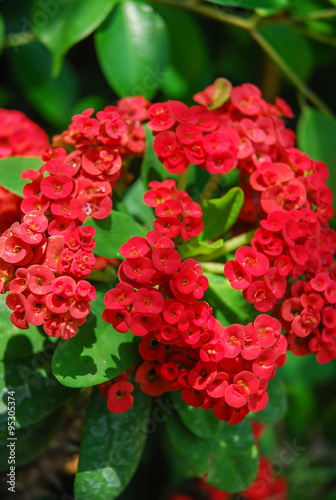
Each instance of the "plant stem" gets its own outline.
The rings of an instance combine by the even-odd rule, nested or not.
[[[255,234],[256,228],[245,233],[239,235],[224,242],[221,248],[215,251],[211,254],[206,256],[207,259],[215,260],[245,245],[249,245],[251,241]],[[199,260],[202,261],[201,257]]]
[[[179,175],[177,181],[177,189],[185,191],[187,184],[188,177],[189,171],[189,166],[185,171],[180,174]]]
[[[218,6],[213,7],[202,5],[186,0],[155,0],[156,3],[158,3],[188,11],[217,21],[224,22],[231,25],[244,29],[249,30],[253,28],[256,24],[259,17],[254,15],[247,19],[242,17],[229,14],[222,9]]]
[[[252,37],[272,60],[276,63],[283,72],[292,82],[298,90],[322,112],[328,115],[333,117],[334,115],[327,105],[304,83],[285,61],[281,56],[263,36],[256,30],[249,30]]]
[[[215,274],[218,274],[223,275],[224,271],[224,264],[220,263],[209,262],[205,262],[201,264],[203,269],[203,271]]]
[[[204,188],[202,193],[201,194],[198,199],[198,203],[200,203],[211,198],[211,197],[220,183],[221,182],[222,174],[218,173],[213,175],[212,175],[207,183]]]
[[[29,31],[25,31],[27,32],[15,33],[11,33],[7,35],[4,41],[4,48],[16,47],[31,43],[36,40],[36,37],[34,33]]]
[[[259,25],[266,26],[282,24],[287,24],[303,23],[316,20],[327,19],[331,18],[336,17],[336,8],[331,9],[326,9],[315,11],[300,15],[289,17],[278,18],[271,19],[273,18],[262,20]]]

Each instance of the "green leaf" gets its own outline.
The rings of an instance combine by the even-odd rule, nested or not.
[[[301,79],[305,81],[309,78],[314,66],[313,55],[311,48],[307,39],[290,26],[269,26],[261,27],[259,31],[288,65]]]
[[[51,440],[59,431],[65,420],[68,415],[64,408],[60,408],[58,409],[36,423],[23,428],[19,428],[15,430],[15,437],[17,438],[15,441],[15,466],[20,466],[32,461],[44,450]],[[12,442],[8,440],[8,430],[7,427],[0,435],[0,448],[4,450],[11,450],[6,446]],[[11,464],[8,462],[9,454],[3,453],[0,456],[0,470],[8,470]]]
[[[124,334],[115,331],[113,327],[102,319],[102,313],[104,309],[104,296],[109,287],[106,285],[97,291],[97,300],[92,303],[91,312],[85,324],[79,328],[79,332],[70,340],[61,340],[56,349],[52,362],[53,373],[61,384],[70,387],[87,387],[102,383],[117,376],[133,366],[138,361],[137,346],[137,339],[130,331]]]
[[[224,421],[220,430],[216,435],[209,438],[200,438],[185,427],[176,415],[172,415],[165,421],[169,437],[175,449],[182,459],[187,470],[198,477],[206,475],[205,481],[218,489],[228,492],[238,492],[244,490],[254,481],[258,467],[258,452],[253,436],[250,423],[246,419],[239,424],[229,425]]]
[[[327,181],[328,186],[332,189],[333,193],[336,193],[336,161],[335,148],[336,126],[336,119],[332,117],[325,115],[319,111],[307,106],[304,109],[299,119],[297,133],[298,147],[303,151],[309,155],[312,159],[325,162],[328,166],[330,175]],[[336,199],[334,195],[333,207],[336,213]]]
[[[2,396],[0,403],[0,428],[4,429],[7,424],[8,398],[8,391],[15,391],[15,406],[16,428],[23,427],[33,424],[75,396],[77,391],[64,387],[58,383],[51,371],[50,364],[54,346],[49,343],[49,349],[30,358],[24,358],[13,360],[0,362],[0,393]]]
[[[261,8],[270,9],[277,8],[275,9],[282,8],[286,8],[289,4],[289,0],[206,0],[207,2],[224,6],[228,6],[240,8],[253,9]]]
[[[209,281],[209,287],[206,293],[209,302],[216,311],[218,309],[221,313],[221,318],[219,319],[222,323],[225,319],[227,324],[221,323],[225,326],[235,323],[244,324],[254,320],[257,313],[252,305],[247,302],[244,298],[241,291],[232,288],[228,279],[223,275],[217,275],[210,273],[205,273],[205,275]]]
[[[146,439],[146,422],[148,422],[151,398],[144,394],[137,384],[134,391],[134,403],[130,410],[125,413],[119,414],[112,413],[107,409],[106,402],[96,388],[92,394],[87,409],[83,430],[78,471],[75,481],[75,494],[76,500],[100,500],[104,498],[112,500],[118,497],[132,477],[140,460]]]
[[[183,259],[198,256],[200,261],[205,260],[208,256],[212,254],[217,250],[222,247],[223,243],[222,239],[216,241],[210,244],[199,240],[192,237],[188,242],[182,244],[177,248],[182,258]]]
[[[119,250],[121,245],[127,242],[130,237],[137,236],[145,237],[147,232],[144,228],[137,223],[132,217],[124,213],[113,210],[111,214],[107,218],[100,220],[89,217],[82,225],[90,225],[94,227],[96,231],[95,237],[96,245],[94,252],[96,254],[108,258],[122,258]]]
[[[168,36],[165,23],[161,16],[149,5],[142,2],[127,1],[118,5],[101,27],[97,31],[95,35],[96,48],[99,61],[103,72],[112,89],[120,96],[132,96],[141,94],[148,99],[152,98],[162,83],[164,71],[168,62]]]
[[[251,411],[250,416],[252,419],[265,424],[272,424],[276,423],[282,419],[286,413],[287,409],[287,400],[285,387],[280,375],[277,373],[273,379],[269,381],[267,391],[269,398],[267,405],[262,411],[253,413]]]
[[[118,210],[121,205],[127,212],[130,215],[136,220],[141,223],[146,225],[148,231],[153,229],[153,225],[155,218],[154,212],[152,208],[146,205],[143,199],[145,192],[144,186],[140,177],[127,189],[124,195],[121,203],[118,204]]]
[[[39,41],[47,47],[53,56],[53,64],[52,75],[55,77],[59,74],[64,56],[71,47],[91,34],[105,19],[119,0],[69,0],[61,3],[48,0],[34,0],[32,10],[32,18],[35,22],[34,31]],[[44,19],[46,22],[38,22],[38,19]]]
[[[4,39],[4,35],[5,29],[3,17],[2,17],[0,13],[0,53],[1,55]]]
[[[209,438],[218,433],[223,425],[223,422],[216,418],[212,410],[205,410],[201,408],[195,408],[185,403],[182,399],[180,391],[171,392],[171,399],[183,423],[192,433],[201,438]]]
[[[1,185],[13,193],[21,197],[22,197],[22,190],[25,185],[28,181],[21,178],[22,172],[28,169],[38,170],[43,163],[40,157],[22,157],[17,156],[13,157],[9,157],[0,159],[0,173]]]
[[[197,18],[190,15],[191,14],[167,5],[162,5],[155,3],[154,8],[164,18],[169,32],[170,54],[170,59],[173,69],[169,73],[165,75],[165,80],[173,75],[180,80],[176,85],[182,86],[182,92],[187,83],[184,93],[187,100],[191,100],[192,95],[213,80],[213,76],[210,67],[210,61],[211,59],[208,46],[208,40],[201,28],[201,18],[199,23]],[[197,57],[191,57],[191,54],[197,54]],[[173,99],[170,94],[166,99]],[[166,87],[166,81],[162,86]]]
[[[7,49],[5,54],[9,56],[9,66],[14,73],[15,83],[17,84],[28,101],[48,122],[55,126],[58,130],[62,130],[68,127],[72,116],[71,112],[74,104],[78,97],[78,90],[79,84],[78,77],[69,63],[65,62],[59,75],[57,78],[51,78],[51,56],[47,49],[39,43],[35,42],[15,48],[11,50]]]
[[[208,200],[204,201],[201,206],[203,213],[204,230],[199,237],[204,241],[208,241],[219,237],[229,230],[236,221],[244,201],[244,195],[242,189],[238,187],[234,187],[228,191],[225,195],[220,198]]]
[[[10,311],[5,302],[5,297],[3,294],[0,300],[0,360],[11,360],[26,357],[30,357],[35,354],[41,353],[45,348],[48,349],[51,343],[56,341],[57,339],[51,337],[47,337],[44,333],[41,333],[37,327],[32,325],[31,324],[27,330],[22,330],[14,326],[10,319]]]

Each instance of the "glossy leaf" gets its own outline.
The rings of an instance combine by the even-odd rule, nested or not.
[[[220,198],[208,200],[204,201],[201,206],[203,213],[204,230],[199,237],[204,241],[209,241],[222,235],[230,229],[237,219],[240,211],[243,205],[244,197],[242,189],[238,187],[234,187],[228,191],[225,195]]]
[[[16,429],[15,434],[16,439],[15,444],[15,466],[20,466],[30,462],[42,453],[51,440],[59,431],[65,420],[68,415],[64,408],[59,408],[36,423],[25,427]],[[11,464],[8,462],[10,454],[2,453],[0,455],[0,471],[8,470]],[[0,435],[0,448],[10,450],[6,446],[12,442],[8,440],[8,429],[6,428]]]
[[[250,424],[246,419],[239,424],[228,425],[225,421],[217,434],[207,439],[198,437],[184,426],[180,419],[175,415],[171,415],[166,421],[168,434],[173,446],[184,463],[186,470],[198,477],[205,476],[205,481],[218,489],[228,492],[236,492],[244,490],[254,481],[258,467],[258,451],[252,433]]]
[[[182,244],[178,247],[179,252],[183,260],[184,259],[197,256],[199,261],[206,260],[208,259],[206,258],[220,248],[223,244],[223,240],[221,239],[214,242],[210,244],[199,240],[192,237],[189,241]]]
[[[72,398],[77,394],[77,391],[64,387],[58,383],[51,371],[50,364],[54,346],[50,345],[49,349],[30,358],[22,358],[14,360],[0,362],[0,392],[1,396],[0,407],[0,428],[4,429],[7,424],[8,396],[8,391],[15,391],[15,406],[16,428],[24,427],[35,423]]]
[[[307,39],[290,26],[280,26],[262,27],[259,30],[276,51],[290,67],[302,80],[306,81],[309,77],[313,68],[313,54],[311,48]]]
[[[22,172],[28,169],[38,170],[43,163],[40,157],[21,157],[15,156],[17,157],[11,157],[0,159],[0,171],[1,185],[13,193],[21,197],[22,197],[22,190],[25,184],[30,181],[25,180],[21,178]]]
[[[48,0],[35,0],[33,4],[32,13],[32,18],[35,23],[34,30],[38,40],[44,44],[52,54],[53,58],[53,68],[52,72],[53,76],[58,76],[64,56],[71,47],[92,33],[105,19],[119,0],[69,0],[61,3]],[[41,22],[44,18],[45,22]]]
[[[118,497],[133,476],[139,462],[146,440],[146,424],[149,420],[150,398],[142,392],[137,384],[134,391],[134,403],[130,410],[124,413],[118,414],[111,413],[106,407],[106,400],[102,398],[98,389],[94,389],[88,404],[83,430],[78,471],[75,481],[75,494],[76,500],[100,500],[104,498],[112,500]]]
[[[224,6],[228,6],[233,7],[251,9],[256,9],[260,8],[265,9],[284,8],[289,5],[289,0],[206,0],[207,2]]]
[[[28,357],[43,352],[44,348],[48,349],[50,344],[56,341],[56,339],[47,336],[39,330],[36,326],[30,325],[28,330],[23,330],[14,326],[10,319],[10,314],[11,312],[5,303],[5,297],[3,294],[0,298],[0,360],[11,360],[19,358]]]
[[[23,95],[32,106],[44,117],[47,122],[53,124],[60,131],[68,127],[71,120],[73,106],[78,97],[78,91],[79,83],[77,75],[69,63],[65,62],[57,79],[51,77],[51,56],[47,49],[38,42],[34,42],[27,45],[16,47],[11,51],[6,51],[6,55],[11,55],[10,60],[10,66],[14,73],[15,79]]]
[[[91,217],[86,220],[83,225],[90,225],[94,227],[96,231],[95,239],[96,243],[96,246],[94,250],[95,254],[108,258],[122,258],[119,250],[121,245],[127,242],[130,237],[135,236],[146,236],[147,231],[141,226],[129,215],[113,210],[111,214],[106,218],[101,220],[95,219]]]
[[[194,408],[185,403],[182,399],[180,391],[171,392],[171,399],[183,423],[192,433],[201,438],[210,438],[218,433],[223,425],[223,422],[216,418],[212,410],[205,410],[201,408]]]
[[[118,5],[95,34],[96,48],[99,61],[104,75],[114,91],[120,96],[132,96],[141,94],[149,99],[153,97],[162,83],[164,72],[168,62],[168,36],[165,23],[160,15],[149,5],[142,2],[125,1]]]
[[[197,18],[184,11],[165,5],[154,3],[155,10],[159,12],[166,22],[169,34],[170,54],[170,60],[173,67],[173,75],[175,72],[175,81],[179,76],[180,82],[176,82],[180,86],[186,86],[185,91],[186,99],[191,99],[192,94],[205,87],[213,78],[209,64],[210,58],[208,44],[208,40],[201,28],[201,18]],[[165,75],[165,79],[170,76],[169,73]],[[173,97],[168,95],[167,100]],[[164,87],[167,85],[165,81]],[[180,99],[180,95],[176,98]]]
[[[122,198],[122,202],[118,204],[118,210],[120,210],[120,204],[125,212],[132,216],[135,220],[141,223],[146,225],[146,230],[148,231],[154,228],[153,224],[155,217],[153,209],[144,203],[143,198],[146,191],[143,184],[141,179],[139,177],[127,190]]]
[[[298,147],[314,160],[322,161],[327,164],[329,171],[329,178],[327,181],[328,186],[336,193],[336,163],[335,148],[336,126],[336,119],[326,115],[317,110],[310,107],[305,107],[299,119],[297,133]],[[336,211],[336,201],[334,196],[333,206]]]
[[[61,384],[70,387],[88,387],[102,383],[117,376],[134,365],[138,360],[137,347],[137,339],[130,331],[124,334],[115,331],[111,325],[102,320],[102,313],[104,309],[104,295],[110,287],[106,285],[97,291],[97,300],[92,302],[90,314],[85,324],[80,327],[78,333],[70,340],[61,340],[56,349],[52,362],[52,369],[55,376]]]
[[[277,373],[272,380],[270,380],[268,384],[267,391],[269,398],[267,405],[262,411],[253,413],[252,411],[250,415],[252,419],[265,424],[273,424],[279,421],[283,418],[286,413],[287,409],[287,400],[285,387],[280,374]]]
[[[206,293],[207,300],[211,304],[215,311],[219,310],[221,314],[221,318],[217,318],[222,322],[222,326],[227,326],[233,323],[247,324],[249,321],[253,321],[257,313],[253,307],[243,297],[241,291],[232,289],[229,281],[224,275],[217,275],[210,273],[205,273],[205,274],[209,281],[209,287]]]

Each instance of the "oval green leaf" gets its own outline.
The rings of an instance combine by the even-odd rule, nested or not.
[[[244,201],[244,195],[242,189],[238,187],[234,187],[225,194],[221,198],[208,200],[204,201],[201,206],[203,213],[204,230],[199,237],[204,241],[208,241],[219,237],[229,230],[236,221]]]
[[[22,197],[22,190],[25,185],[28,181],[21,178],[22,172],[28,169],[38,170],[43,163],[40,157],[24,157],[14,156],[16,157],[11,157],[0,159],[0,180],[1,185],[13,193],[21,197]]]
[[[239,424],[228,425],[225,421],[217,434],[207,439],[198,437],[183,425],[180,419],[174,413],[166,421],[167,431],[172,444],[178,454],[183,461],[186,469],[198,477],[206,476],[205,481],[220,490],[232,493],[244,490],[254,481],[258,468],[258,451],[254,440],[250,423],[246,419]]]
[[[59,431],[68,415],[64,408],[58,408],[57,410],[36,423],[23,428],[16,429],[15,434],[16,440],[12,441],[8,440],[8,430],[6,427],[5,431],[0,434],[0,448],[10,450],[6,446],[12,442],[15,442],[15,462],[9,463],[9,456],[5,453],[0,453],[0,470],[8,470],[10,465],[20,466],[32,461],[44,450],[51,440]]]
[[[209,281],[209,287],[207,291],[205,300],[209,302],[214,309],[215,313],[220,312],[220,316],[215,315],[224,327],[234,323],[244,324],[254,320],[257,313],[252,305],[247,302],[244,298],[241,291],[232,288],[228,279],[223,275],[217,275],[210,273],[205,273],[205,275]]]
[[[11,360],[26,357],[30,357],[43,351],[44,347],[48,348],[49,344],[58,340],[51,337],[48,337],[43,333],[36,326],[30,325],[27,330],[20,329],[14,326],[10,319],[10,311],[5,302],[5,296],[0,297],[0,360]]]
[[[128,241],[129,238],[135,236],[141,236],[145,238],[147,231],[140,225],[129,215],[114,210],[107,218],[100,220],[90,217],[82,224],[92,226],[96,231],[95,237],[96,245],[94,250],[94,254],[108,258],[123,258],[120,253],[120,246]]]
[[[164,71],[167,65],[169,47],[167,30],[164,20],[150,5],[140,2],[127,1],[118,5],[96,33],[95,38],[97,55],[103,72],[112,89],[120,96],[132,96],[141,94],[148,99],[152,99],[163,80]]]
[[[259,29],[261,33],[285,62],[303,81],[307,81],[314,67],[313,54],[312,50],[307,39],[290,26],[278,25],[280,26],[266,26]]]
[[[329,171],[329,178],[327,181],[328,186],[332,189],[333,193],[336,193],[336,163],[335,148],[336,126],[336,119],[326,115],[315,109],[310,107],[305,107],[299,119],[297,133],[298,147],[314,160],[322,161],[327,164]],[[334,196],[333,207],[336,213],[336,200]]]
[[[102,319],[102,313],[104,309],[104,296],[109,287],[105,285],[97,293],[97,300],[92,303],[91,312],[85,324],[79,328],[78,333],[70,340],[61,340],[57,347],[52,360],[52,369],[55,376],[62,385],[75,388],[88,387],[102,383],[115,377],[135,365],[138,359],[137,348],[137,339],[130,331],[124,334],[115,331],[112,326]]]
[[[75,494],[76,500],[100,500],[104,498],[112,500],[118,497],[133,476],[141,457],[146,440],[146,423],[149,419],[149,415],[151,398],[144,394],[137,384],[134,391],[134,403],[130,410],[121,414],[113,414],[107,409],[106,400],[102,398],[98,389],[93,391],[88,404],[83,430],[78,471],[75,481]]]
[[[72,398],[77,394],[77,391],[64,387],[58,383],[51,371],[50,364],[54,346],[49,343],[49,348],[43,352],[29,358],[22,358],[14,360],[0,362],[0,392],[2,396],[0,403],[0,428],[3,429],[7,426],[8,408],[8,391],[15,391],[15,406],[16,428],[24,427],[35,423]]]
[[[223,424],[223,422],[216,418],[214,414],[211,410],[205,410],[201,408],[195,408],[185,403],[182,399],[180,391],[171,392],[171,399],[184,425],[193,433],[197,436],[203,438],[209,438],[217,434],[220,430]]]
[[[119,0],[68,0],[65,2],[50,2],[50,0],[35,0],[32,9],[32,19],[34,27],[34,31],[39,41],[47,47],[53,56],[53,65],[52,74],[54,77],[58,75],[61,67],[64,56],[71,47],[92,33],[105,19]]]

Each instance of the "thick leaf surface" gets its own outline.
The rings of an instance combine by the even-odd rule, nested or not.
[[[40,157],[24,157],[14,156],[16,157],[11,157],[0,159],[0,173],[1,185],[18,196],[22,197],[22,190],[25,185],[30,182],[21,178],[22,172],[28,169],[38,170],[43,163]]]
[[[180,391],[171,392],[171,399],[184,425],[197,436],[201,438],[209,438],[217,434],[221,429],[223,422],[216,418],[212,410],[205,410],[201,408],[194,408],[185,403],[182,399]]]
[[[154,96],[162,82],[164,71],[168,62],[168,52],[169,48],[167,31],[165,23],[161,16],[149,5],[142,2],[125,1],[119,4],[95,34],[96,48],[99,61],[103,72],[112,89],[120,96],[132,96],[141,94],[149,99]]]
[[[94,227],[96,231],[95,237],[96,245],[94,252],[96,254],[108,258],[122,258],[119,250],[121,245],[127,242],[130,237],[139,236],[145,237],[147,232],[144,228],[137,223],[132,217],[124,213],[113,210],[109,217],[101,220],[95,219],[91,217],[86,220],[83,225],[90,225]]]
[[[75,494],[76,500],[100,500],[104,498],[112,500],[118,497],[133,476],[139,462],[146,440],[146,422],[148,421],[151,398],[141,392],[137,384],[134,391],[134,403],[130,410],[125,413],[117,414],[112,413],[107,409],[106,400],[102,398],[98,389],[93,391],[87,408],[82,437],[78,472],[75,481]]]
[[[153,224],[155,217],[153,209],[145,204],[143,200],[143,197],[146,191],[142,182],[141,178],[138,178],[127,190],[124,195],[121,203],[127,213],[133,217],[133,218],[141,223],[145,224],[148,231],[153,229]],[[117,206],[120,207],[120,204]]]
[[[184,462],[186,469],[198,477],[206,475],[205,481],[218,489],[229,492],[236,492],[244,490],[254,481],[258,467],[258,452],[254,440],[250,424],[246,419],[239,424],[229,425],[224,421],[220,430],[216,435],[206,439],[198,437],[184,426],[180,419],[176,415],[172,415],[165,421],[169,437],[175,449]]]
[[[270,380],[268,384],[267,391],[269,398],[267,405],[262,411],[253,413],[252,411],[250,414],[251,418],[260,422],[267,424],[273,424],[281,420],[284,416],[287,410],[287,400],[285,388],[284,384],[281,378],[280,374],[277,373],[272,380]]]
[[[237,219],[244,202],[244,195],[242,189],[238,187],[234,187],[228,191],[222,198],[207,200],[203,202],[201,207],[203,212],[204,229],[200,236],[203,241],[209,241],[222,235],[231,228]]]
[[[183,260],[187,258],[198,256],[197,259],[200,261],[208,260],[207,257],[212,254],[217,250],[222,247],[223,243],[222,239],[217,240],[212,243],[207,243],[203,241],[199,241],[199,240],[195,238],[191,238],[188,242],[181,244],[178,248],[180,254]]]
[[[221,313],[221,317],[219,319],[224,327],[234,323],[246,324],[250,321],[253,321],[257,313],[253,307],[244,298],[241,291],[233,289],[225,276],[217,275],[210,273],[205,273],[205,274],[209,281],[209,287],[206,293],[207,299],[216,312],[217,308]]]
[[[61,340],[56,349],[52,362],[53,373],[61,384],[70,387],[88,387],[102,383],[117,376],[134,365],[138,359],[136,338],[130,331],[124,334],[115,331],[112,326],[102,319],[102,313],[105,307],[103,299],[106,292],[109,288],[106,286],[97,291],[97,300],[91,304],[91,312],[86,323],[79,328],[79,332],[70,340]]]
[[[284,26],[279,26],[265,27],[259,28],[262,34],[293,71],[303,80],[306,81],[309,77],[313,68],[313,54],[307,39],[290,26]]]
[[[60,131],[66,129],[71,121],[73,106],[78,97],[78,91],[79,83],[77,75],[69,63],[65,62],[58,77],[53,79],[51,76],[51,67],[52,61],[50,53],[43,45],[38,42],[34,42],[29,44],[18,47],[7,52],[10,57],[10,66],[14,73],[15,79],[27,101],[50,123]]]
[[[298,140],[298,147],[314,160],[322,161],[326,163],[329,169],[329,178],[327,181],[328,186],[336,193],[336,163],[335,148],[336,126],[336,120],[310,107],[305,107],[303,112],[300,117],[298,124],[297,136]],[[334,196],[333,208],[336,212],[336,201]]]
[[[36,423],[23,428],[16,429],[15,434],[16,439],[15,444],[15,466],[20,466],[32,461],[34,459],[43,451],[62,426],[67,415],[64,408],[60,408]],[[7,427],[0,435],[0,448],[4,450],[10,450],[6,446],[12,442],[8,440],[8,432]],[[5,453],[0,453],[0,470],[8,470],[11,464],[8,461],[9,454]]]
[[[36,326],[30,325],[28,330],[22,330],[14,326],[10,319],[10,314],[11,312],[5,303],[5,298],[3,295],[0,299],[0,360],[9,360],[26,357],[30,357],[43,351],[45,345],[46,349],[50,343],[56,341],[54,338],[48,337],[39,330]]]
[[[37,37],[49,50],[53,56],[53,76],[57,76],[60,70],[64,56],[69,49],[78,42],[92,33],[105,19],[111,11],[118,0],[68,0],[62,3],[45,0],[35,0],[33,4],[32,15],[33,19],[43,16],[47,22],[40,22],[35,24],[34,29]]]
[[[16,412],[16,428],[23,427],[33,424],[47,415],[77,394],[77,391],[61,386],[52,374],[50,364],[54,346],[50,344],[48,349],[41,353],[32,357],[0,362],[0,392],[2,396],[0,403],[0,428],[3,429],[7,426],[8,395],[8,391],[15,391]]]

